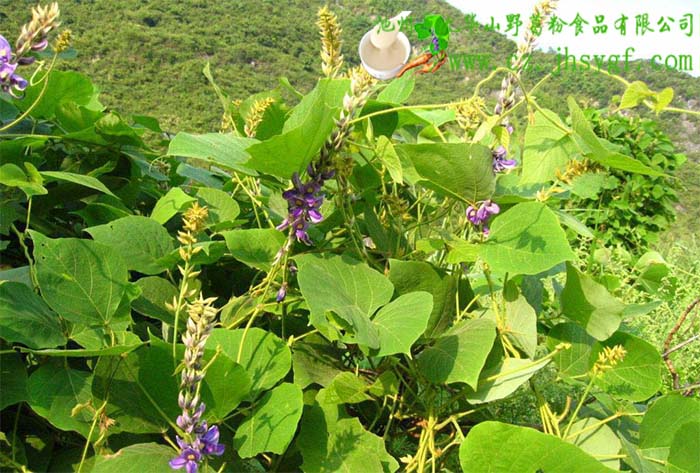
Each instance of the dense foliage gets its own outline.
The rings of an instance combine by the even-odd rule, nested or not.
[[[417,80],[411,75],[378,85],[359,69],[348,70],[339,56],[326,54],[325,75],[305,95],[288,82],[235,103],[216,83],[208,66],[203,71],[222,107],[221,132],[165,134],[157,119],[106,109],[92,80],[80,73],[60,70],[50,58],[38,61],[37,74],[13,96],[0,96],[0,233],[3,237],[0,279],[1,414],[0,465],[17,470],[95,472],[201,470],[208,471],[535,471],[581,473],[615,470],[692,472],[699,470],[700,404],[690,379],[665,381],[667,356],[629,325],[675,296],[669,266],[653,253],[634,255],[636,303],[620,300],[604,254],[612,242],[633,245],[622,232],[611,236],[579,206],[582,188],[598,190],[595,210],[628,215],[614,204],[637,186],[650,193],[681,164],[669,143],[648,124],[582,110],[573,96],[566,99],[567,119],[532,99],[500,94],[501,114],[491,114],[478,93],[459,103],[407,106]],[[536,421],[524,422],[503,408],[522,398]],[[509,116],[528,107],[532,120],[513,128]],[[327,12],[320,25],[328,32],[336,17]]]

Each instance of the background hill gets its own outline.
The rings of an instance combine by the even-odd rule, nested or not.
[[[62,67],[88,73],[101,88],[103,103],[124,113],[149,114],[160,119],[165,129],[199,131],[218,129],[221,110],[218,101],[202,72],[204,65],[210,61],[215,80],[234,98],[244,98],[253,93],[276,87],[280,76],[286,76],[298,90],[309,91],[320,73],[319,44],[315,22],[317,8],[325,2],[318,0],[186,0],[175,2],[168,0],[61,0],[63,25],[72,28],[78,58],[62,63]],[[432,0],[336,0],[330,4],[340,18],[344,31],[344,55],[347,63],[358,64],[357,45],[361,37],[378,19],[402,10],[412,10],[416,19],[430,13],[438,13],[455,22],[463,21],[464,14],[442,1]],[[622,85],[596,72],[565,73],[551,81],[536,94],[540,103],[559,112],[566,111],[565,97],[571,94],[594,107],[606,107],[611,98],[624,90]],[[690,158],[681,175],[688,188],[679,210],[693,220],[699,219],[700,185],[700,121],[665,113],[661,126]],[[447,64],[439,73],[419,78],[412,102],[443,103],[471,94],[474,85],[486,75],[485,71],[451,70]],[[675,90],[674,106],[700,108],[700,79],[669,71],[654,71],[646,64],[641,64],[641,70],[632,69],[627,78],[645,81],[654,91],[670,86]],[[481,30],[452,35],[449,48],[450,54],[473,53],[493,55],[492,64],[506,65],[516,46],[514,42],[497,33]],[[0,31],[12,37],[28,18],[29,7],[36,2],[28,0],[0,0]],[[554,64],[554,55],[537,53],[536,64]],[[545,73],[531,71],[525,78],[525,83],[534,84]],[[500,85],[497,78],[484,89],[493,94]]]

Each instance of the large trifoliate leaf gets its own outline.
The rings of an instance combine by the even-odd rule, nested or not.
[[[490,227],[490,235],[486,244],[481,245],[481,255],[494,272],[502,273],[534,275],[545,271],[564,261],[572,260],[575,256],[569,245],[564,231],[561,227],[555,213],[545,205],[539,202],[527,202],[516,205],[501,215],[496,216]]]
[[[461,143],[432,143],[428,144],[406,144],[394,146],[397,154],[412,163],[421,179],[419,183],[443,196],[449,197],[466,202],[474,202],[487,199],[491,196],[495,188],[495,179],[492,167],[492,158],[491,151],[482,145]]]
[[[576,146],[567,128],[557,114],[549,110],[534,112],[534,123],[529,124],[525,132],[525,144],[523,152],[523,163],[520,184],[537,184],[547,182],[555,179],[557,171],[563,171],[572,155],[576,152]]]

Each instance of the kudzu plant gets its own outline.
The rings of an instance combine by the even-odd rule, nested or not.
[[[576,202],[585,195],[604,195],[595,208],[620,210],[611,181],[624,173],[626,186],[667,181],[675,167],[660,159],[642,159],[636,147],[670,153],[667,142],[614,146],[621,121],[583,110],[569,97],[570,121],[536,103],[534,91],[521,88],[522,65],[535,44],[537,23],[532,24],[510,68],[497,68],[460,102],[404,106],[420,76],[411,74],[383,83],[343,63],[340,23],[327,7],[319,11],[323,78],[305,95],[286,82],[244,100],[233,100],[218,86],[208,65],[204,71],[224,109],[220,132],[165,134],[154,118],[106,110],[88,77],[56,67],[70,37],[62,31],[50,54],[44,50],[58,24],[58,7],[37,7],[13,48],[6,36],[0,37],[0,156],[2,267],[0,274],[1,414],[0,465],[18,471],[217,471],[508,472],[699,471],[700,405],[691,388],[663,384],[664,363],[657,347],[627,331],[625,321],[654,309],[654,304],[625,304],[612,295],[590,258],[571,249],[610,247],[616,240]],[[673,112],[660,94],[631,85],[624,103]],[[479,93],[484,84],[502,76],[502,89],[495,104]],[[533,16],[543,21],[555,10],[555,1],[544,1]],[[527,412],[503,413],[518,400]],[[511,118],[529,116],[521,130]]]

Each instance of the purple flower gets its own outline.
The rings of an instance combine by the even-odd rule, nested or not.
[[[431,42],[432,42],[432,48],[435,53],[439,52],[440,48],[439,44],[439,40],[437,36],[433,34]]]
[[[217,426],[211,426],[199,439],[202,445],[202,452],[206,455],[210,455],[219,456],[223,455],[225,448],[223,444],[219,444],[219,431]]]
[[[27,86],[28,84],[26,80],[15,72],[18,65],[19,64],[11,62],[12,56],[12,51],[9,43],[4,37],[0,35],[0,90],[15,96],[12,89],[19,91],[23,91]]]
[[[504,146],[500,146],[492,152],[493,162],[493,169],[495,173],[501,172],[515,168],[517,165],[517,161],[510,159],[506,159],[508,154],[506,149]]]
[[[286,297],[287,293],[287,283],[283,282],[279,290],[278,291],[276,296],[276,300],[278,303],[283,301]]]
[[[489,228],[485,225],[491,216],[500,213],[500,207],[494,202],[490,200],[485,200],[475,207],[471,205],[466,209],[466,216],[471,223],[476,226],[482,226],[482,230],[485,237],[489,235]]]
[[[181,448],[180,454],[174,459],[170,460],[169,464],[172,469],[180,469],[184,467],[188,473],[196,473],[198,470],[198,464],[202,456],[199,450],[185,444],[185,446]]]

